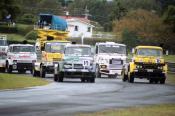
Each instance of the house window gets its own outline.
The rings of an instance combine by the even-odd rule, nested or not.
[[[91,31],[91,27],[88,27],[87,30],[87,32],[90,32]]]
[[[78,31],[78,26],[75,26],[75,27],[74,31]]]

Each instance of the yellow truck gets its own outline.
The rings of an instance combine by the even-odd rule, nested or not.
[[[37,32],[38,37],[36,41],[35,45],[37,56],[37,61],[34,65],[33,72],[33,76],[39,76],[43,78],[47,77],[46,76],[46,74],[53,74],[54,72],[54,68],[55,64],[58,64],[63,58],[64,47],[67,43],[71,43],[65,39],[68,37],[68,32],[66,32],[66,22],[62,19],[57,16],[48,14],[40,14],[40,19],[36,26],[35,25],[35,29]]]
[[[133,52],[133,56],[132,61],[127,64],[123,67],[122,79],[123,81],[127,81],[127,80],[131,83],[133,83],[135,78],[140,78],[140,79],[144,78],[148,79],[150,83],[156,83],[161,82],[159,83],[164,84],[167,76],[167,64],[166,64],[164,59],[163,58],[163,50],[161,47],[155,46],[138,46],[134,48]]]

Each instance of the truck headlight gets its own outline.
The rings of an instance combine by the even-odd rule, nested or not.
[[[17,60],[13,60],[13,64],[17,64]]]
[[[72,64],[65,64],[62,66],[66,69],[68,69],[72,68]]]

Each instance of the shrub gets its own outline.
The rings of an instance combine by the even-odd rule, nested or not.
[[[29,32],[25,35],[25,38],[28,40],[36,40],[37,36],[37,32],[35,31],[31,31]]]

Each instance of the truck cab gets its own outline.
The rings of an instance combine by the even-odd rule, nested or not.
[[[126,45],[112,42],[102,42],[100,43],[96,43],[95,48],[95,55],[94,57],[96,65],[96,77],[101,77],[102,73],[104,75],[107,75],[109,77],[118,77],[116,76],[121,75],[123,65],[126,63]]]
[[[33,65],[36,61],[37,57],[35,51],[35,49],[34,45],[26,44],[11,44],[9,47],[7,54],[6,65],[6,69],[8,73],[10,73],[14,70],[16,70],[20,73],[24,73],[27,70],[31,71],[32,74]]]
[[[65,39],[68,37],[68,32],[66,31],[67,27],[67,21],[58,16],[50,14],[40,14],[39,17],[39,19],[37,23],[34,28],[37,33],[37,38],[35,46],[37,51],[37,61],[34,66],[33,71],[33,76],[39,76],[43,78],[47,77],[46,76],[46,74],[53,74],[54,70],[54,65],[59,63],[63,58],[63,49],[66,44],[70,42]]]
[[[7,36],[5,35],[0,35],[0,70],[1,72],[5,72],[5,65],[7,54],[8,47],[7,40]]]
[[[144,79],[142,78],[148,79],[150,83],[156,83],[161,82],[159,83],[164,84],[166,79],[167,71],[167,64],[166,64],[164,59],[163,58],[163,50],[161,47],[155,46],[138,46],[134,48],[133,53],[132,61],[124,67],[123,74],[123,81],[129,80],[128,81],[131,83],[133,83],[135,78],[137,78]]]
[[[63,59],[56,68],[55,72],[54,81],[56,81],[63,82],[64,78],[80,78],[81,80],[81,82],[91,82],[91,83],[95,82],[95,65],[93,57],[93,54],[91,50],[91,46],[89,45],[80,45],[70,44],[65,46],[64,54],[64,58]]]

